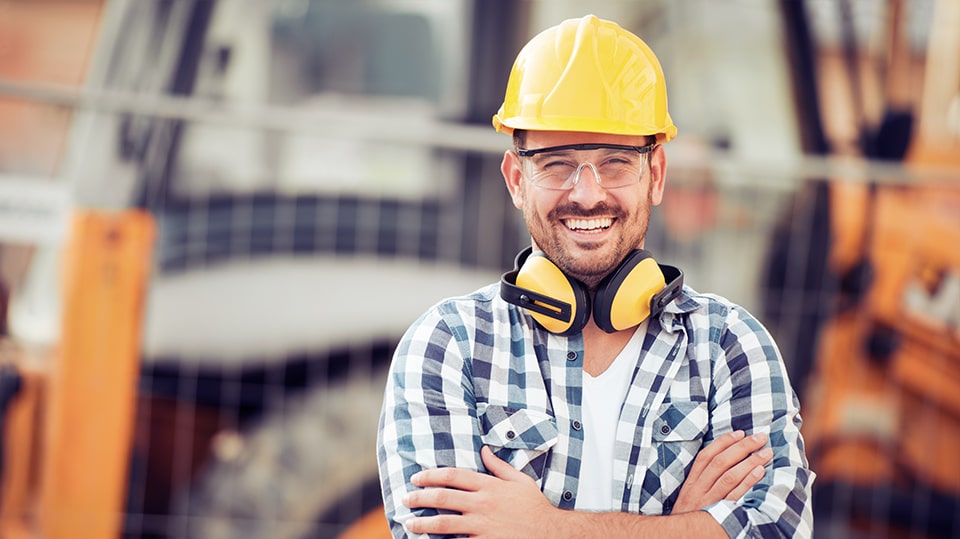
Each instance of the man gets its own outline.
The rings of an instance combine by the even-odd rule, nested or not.
[[[499,132],[513,133],[515,148],[505,152],[501,169],[514,205],[523,212],[533,243],[499,284],[438,304],[411,326],[397,349],[387,385],[379,438],[379,458],[386,513],[394,535],[449,534],[483,537],[616,537],[654,533],[662,537],[811,536],[810,488],[813,478],[803,451],[798,406],[776,346],[761,325],[743,309],[720,297],[699,294],[684,286],[678,269],[656,264],[642,248],[652,207],[660,203],[664,190],[666,159],[662,146],[677,133],[666,107],[666,91],[658,59],[638,37],[610,22],[589,16],[567,21],[536,36],[517,56],[502,107],[492,121]]]

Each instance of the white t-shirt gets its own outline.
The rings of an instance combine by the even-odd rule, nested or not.
[[[577,499],[575,506],[577,510],[600,511],[620,511],[620,506],[612,507],[614,447],[617,426],[622,405],[625,399],[641,349],[647,326],[646,321],[639,325],[633,336],[607,369],[596,377],[583,372],[582,410],[584,439]]]

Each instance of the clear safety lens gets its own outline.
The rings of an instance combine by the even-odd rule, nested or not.
[[[624,146],[618,145],[582,144],[546,148],[518,150],[518,154],[528,163],[530,180],[538,187],[553,190],[571,190],[579,181],[588,168],[597,182],[606,189],[619,188],[639,183],[645,163],[646,155],[657,145],[639,146]]]

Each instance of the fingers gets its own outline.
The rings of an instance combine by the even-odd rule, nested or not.
[[[405,494],[402,501],[403,505],[410,509],[423,508],[429,508],[449,510],[461,512],[469,502],[469,497],[470,493],[450,488],[428,488],[409,492]]]
[[[764,448],[767,438],[762,432],[746,437],[741,430],[721,436],[702,449],[695,459],[690,472],[684,482],[673,510],[676,513],[694,510],[724,499],[738,500],[766,474],[763,467],[772,457],[772,450]]]
[[[523,480],[528,478],[526,475],[513,468],[510,464],[496,456],[488,446],[483,446],[481,450],[481,457],[484,464],[488,471],[496,477],[503,480]]]
[[[695,476],[699,476],[714,457],[731,446],[738,441],[744,438],[744,431],[740,430],[735,430],[716,439],[705,448],[700,451],[697,456],[692,467],[689,475]]]
[[[488,475],[480,472],[450,467],[431,469],[424,469],[411,476],[411,483],[423,490],[409,492],[402,501],[407,508],[424,507],[443,509],[459,510],[466,501],[463,494],[481,490],[486,481],[494,480]],[[481,458],[488,471],[500,480],[528,480],[526,475],[516,470],[507,462],[497,457],[489,447],[485,446],[481,450]]]
[[[431,469],[424,469],[414,474],[411,478],[411,484],[420,487],[446,487],[469,491],[479,490],[489,476],[480,472],[449,467]],[[481,448],[481,457],[484,465],[490,473],[498,479],[515,481],[530,479],[525,474],[513,468],[510,464],[496,456],[487,445]]]
[[[468,491],[475,491],[480,489],[484,479],[489,479],[489,476],[479,472],[451,467],[443,467],[445,468],[425,469],[414,474],[411,478],[411,483],[416,486],[424,488],[429,487],[445,487]]]
[[[763,447],[767,439],[766,435],[762,433],[756,433],[750,436],[746,436],[723,448],[715,454],[698,455],[697,460],[704,456],[704,465],[700,474],[708,484],[716,483],[724,473],[730,470],[743,461],[750,455]],[[716,442],[709,444],[708,449],[714,446]],[[724,440],[725,436],[718,439],[717,441]]]
[[[773,451],[769,448],[764,448],[747,457],[724,473],[714,486],[716,496],[735,501],[741,497],[761,479],[765,473],[764,465],[769,462],[773,455]]]
[[[408,532],[416,534],[433,534],[442,535],[465,534],[469,523],[468,519],[459,515],[436,515],[429,517],[422,517],[412,518],[404,522],[404,526]]]
[[[739,499],[744,495],[758,482],[763,478],[766,470],[762,464],[749,469],[738,485],[731,490],[724,498],[725,500],[735,501]],[[765,449],[764,451],[770,451]]]

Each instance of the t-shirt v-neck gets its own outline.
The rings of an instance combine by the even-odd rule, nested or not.
[[[621,509],[612,507],[614,447],[618,420],[642,347],[643,339],[647,329],[647,321],[639,325],[634,334],[608,368],[596,377],[583,372],[582,411],[584,438],[576,510],[609,511]]]

